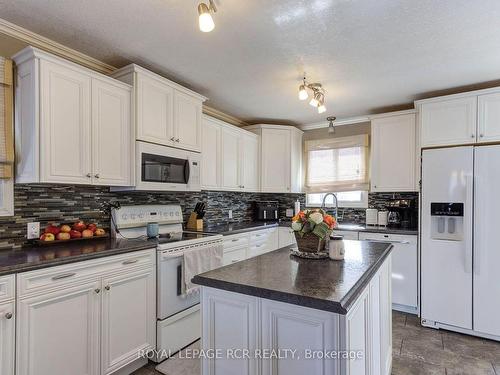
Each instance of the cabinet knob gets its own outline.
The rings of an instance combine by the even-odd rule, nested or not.
[[[87,173],[86,176],[87,178],[91,178],[92,174],[91,176],[91,173]]]
[[[93,177],[98,178],[101,176],[99,174],[94,174],[96,175]]]
[[[110,286],[108,284],[106,287],[105,285],[105,290],[109,291],[110,290]]]
[[[475,134],[471,134],[471,138],[475,138]]]
[[[484,134],[480,134],[480,138],[483,138],[484,136]]]
[[[7,319],[11,319],[13,316],[13,314],[9,312],[5,314],[5,318]]]
[[[100,293],[100,289],[98,288],[96,289],[95,290],[96,295],[97,294]]]

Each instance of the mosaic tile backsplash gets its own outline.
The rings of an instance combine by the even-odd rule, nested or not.
[[[110,218],[106,211],[106,203],[119,201],[121,205],[149,204],[163,204],[176,203],[182,206],[185,221],[197,202],[202,201],[207,202],[207,210],[205,218],[207,225],[228,222],[228,209],[233,211],[233,221],[253,221],[253,201],[278,201],[280,209],[280,218],[285,219],[285,209],[294,207],[294,203],[298,198],[303,208],[305,204],[305,194],[283,194],[228,192],[209,191],[195,192],[111,192],[109,187],[33,184],[15,184],[15,211],[13,217],[0,218],[0,248],[21,246],[26,240],[26,223],[36,221],[40,222],[42,230],[48,223],[74,222],[79,219],[90,222],[94,222],[109,230]],[[369,195],[369,207],[383,209],[388,200],[395,198],[409,199],[418,197],[416,193],[403,193],[389,194],[375,193]],[[344,209],[344,222],[355,222],[364,223],[365,213],[364,209]]]

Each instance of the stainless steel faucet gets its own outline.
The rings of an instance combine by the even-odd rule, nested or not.
[[[335,213],[334,215],[336,219],[338,212],[338,201],[337,196],[333,193],[328,193],[324,196],[323,201],[321,207],[321,209],[325,209],[326,207],[326,200],[329,195],[331,195],[334,197],[335,203]]]

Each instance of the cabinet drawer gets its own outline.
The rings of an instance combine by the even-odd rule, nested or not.
[[[265,253],[269,251],[271,251],[265,242],[263,242],[261,243],[254,244],[249,247],[247,257],[249,258],[257,256]]]
[[[261,230],[255,231],[250,233],[250,244],[257,242],[265,241],[275,232],[277,228],[272,228],[270,229]]]
[[[237,248],[230,251],[224,252],[223,259],[223,266],[227,265],[241,261],[246,259],[247,247],[245,246],[243,247]]]
[[[366,233],[362,232],[358,234],[360,240],[370,240],[375,241],[390,242],[408,244],[417,244],[417,235],[401,235],[385,233]]]
[[[89,278],[98,277],[104,274],[127,272],[138,268],[153,267],[156,261],[156,249],[152,249],[134,252],[74,263],[66,265],[50,267],[39,270],[20,273],[17,276],[18,297],[20,297],[34,293],[45,293],[50,290],[62,288],[66,286]]]
[[[236,234],[238,235],[225,236],[223,239],[223,246],[224,252],[225,252],[232,249],[237,248],[244,246],[248,246],[248,234]]]
[[[6,276],[1,276],[0,279],[0,302],[4,302],[15,298],[15,275],[8,275]]]

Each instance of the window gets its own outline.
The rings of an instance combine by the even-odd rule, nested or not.
[[[369,189],[368,152],[368,136],[366,135],[308,141],[305,142],[306,176],[305,187],[307,193],[342,192],[340,193],[355,191],[353,192],[366,191]]]
[[[338,206],[341,208],[368,208],[368,191],[351,191],[349,192],[339,192],[335,193],[337,197],[338,201]],[[306,195],[306,207],[320,207],[323,201],[324,196],[328,193],[312,193]],[[328,196],[325,203],[329,207],[334,206],[334,200],[332,196]]]
[[[13,130],[13,97],[12,62],[11,60],[0,57],[0,216],[13,216],[13,173],[14,153]]]

